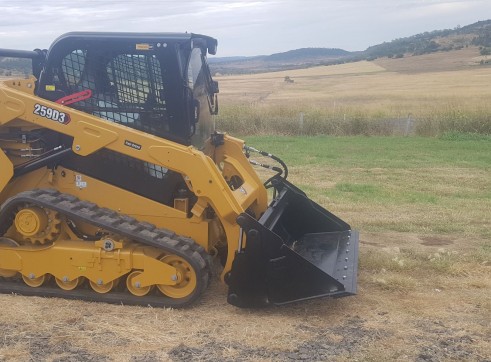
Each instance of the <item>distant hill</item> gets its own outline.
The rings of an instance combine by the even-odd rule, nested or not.
[[[0,76],[10,76],[16,74],[31,74],[32,70],[32,61],[28,59],[17,59],[0,57]]]
[[[213,57],[208,59],[208,63],[210,64],[217,63],[232,62],[236,61],[240,61],[248,59],[252,58],[251,57],[243,56],[232,56],[230,57]]]
[[[369,58],[386,57],[400,57],[406,54],[413,55],[419,55],[442,51],[458,50],[471,45],[478,46],[484,48],[491,47],[491,20],[486,20],[462,27],[459,26],[453,29],[437,30],[431,32],[427,32],[404,38],[397,39],[367,48],[363,53]]]
[[[300,48],[302,49],[291,50],[286,52],[273,54],[265,58],[266,61],[294,62],[302,62],[306,60],[306,59],[310,60],[318,58],[323,59],[327,59],[343,57],[350,55],[351,53],[345,50],[334,48]]]
[[[460,50],[470,46],[478,46],[482,55],[491,55],[491,20],[484,20],[462,27],[458,26],[453,29],[431,31],[404,38],[397,39],[369,47],[365,51],[351,52],[340,49],[318,48],[303,48],[267,56],[228,58],[210,58],[210,66],[214,73],[228,74],[252,73],[303,68],[319,65],[329,65],[364,60],[373,60],[384,57],[393,58],[401,58],[445,51]]]
[[[341,59],[345,59],[359,53],[353,53],[342,49],[334,48],[302,48],[285,52],[259,56],[247,57],[211,58],[209,60],[213,73],[231,74],[229,73],[245,73],[271,71],[300,68],[313,65],[334,63]]]

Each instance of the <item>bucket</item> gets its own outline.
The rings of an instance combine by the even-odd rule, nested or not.
[[[307,197],[304,192],[285,180],[277,179],[275,184],[278,194],[265,212],[258,220],[245,212],[236,219],[244,234],[243,243],[239,247],[227,280],[229,286],[228,302],[239,307],[258,307],[273,304],[279,305],[321,297],[342,297],[356,294],[359,236],[348,224]]]

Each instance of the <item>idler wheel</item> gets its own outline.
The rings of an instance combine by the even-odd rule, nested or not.
[[[157,285],[158,289],[166,296],[177,299],[184,298],[190,295],[195,289],[197,285],[197,278],[196,273],[190,264],[182,257],[175,255],[166,255],[159,260],[177,269],[177,283],[174,285]]]

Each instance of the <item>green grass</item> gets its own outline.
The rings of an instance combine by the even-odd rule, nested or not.
[[[352,225],[366,231],[385,231],[410,232],[424,234],[460,234],[489,239],[491,223],[490,201],[491,197],[491,138],[482,136],[454,136],[436,138],[420,137],[331,137],[327,136],[307,137],[256,136],[246,138],[247,144],[274,154],[284,160],[290,168],[290,179],[317,202],[344,218]]]
[[[400,168],[409,169],[423,167],[473,167],[482,168],[491,167],[491,136],[487,137],[480,135],[481,139],[465,139],[465,135],[457,142],[452,142],[454,139],[417,137],[366,137],[360,136],[342,137],[320,136],[311,137],[271,136],[255,136],[246,137],[247,144],[255,147],[276,154],[286,162],[297,165],[328,165],[346,168],[352,167],[375,168]]]
[[[462,132],[453,131],[449,132],[446,132],[442,134],[439,138],[443,140],[450,141],[491,141],[491,135],[482,134],[473,132],[464,133]]]

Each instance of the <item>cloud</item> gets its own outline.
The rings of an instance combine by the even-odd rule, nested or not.
[[[52,0],[24,0],[20,2],[0,0],[0,47],[9,48],[30,49],[49,46],[54,39],[63,33],[71,31],[193,32],[215,36],[219,41],[219,56],[266,54],[304,47],[337,47],[349,50],[362,50],[370,45],[422,32],[468,24],[482,19],[482,14],[491,14],[491,0],[370,0],[258,0],[254,1],[194,0],[185,1],[155,0],[105,0],[85,0],[81,2],[72,2]]]
[[[479,2],[471,1],[419,1],[412,3],[410,7],[407,6],[403,12],[398,12],[393,15],[400,19],[406,19],[415,18],[449,16],[454,14],[458,14],[467,10],[471,9],[476,6]]]

